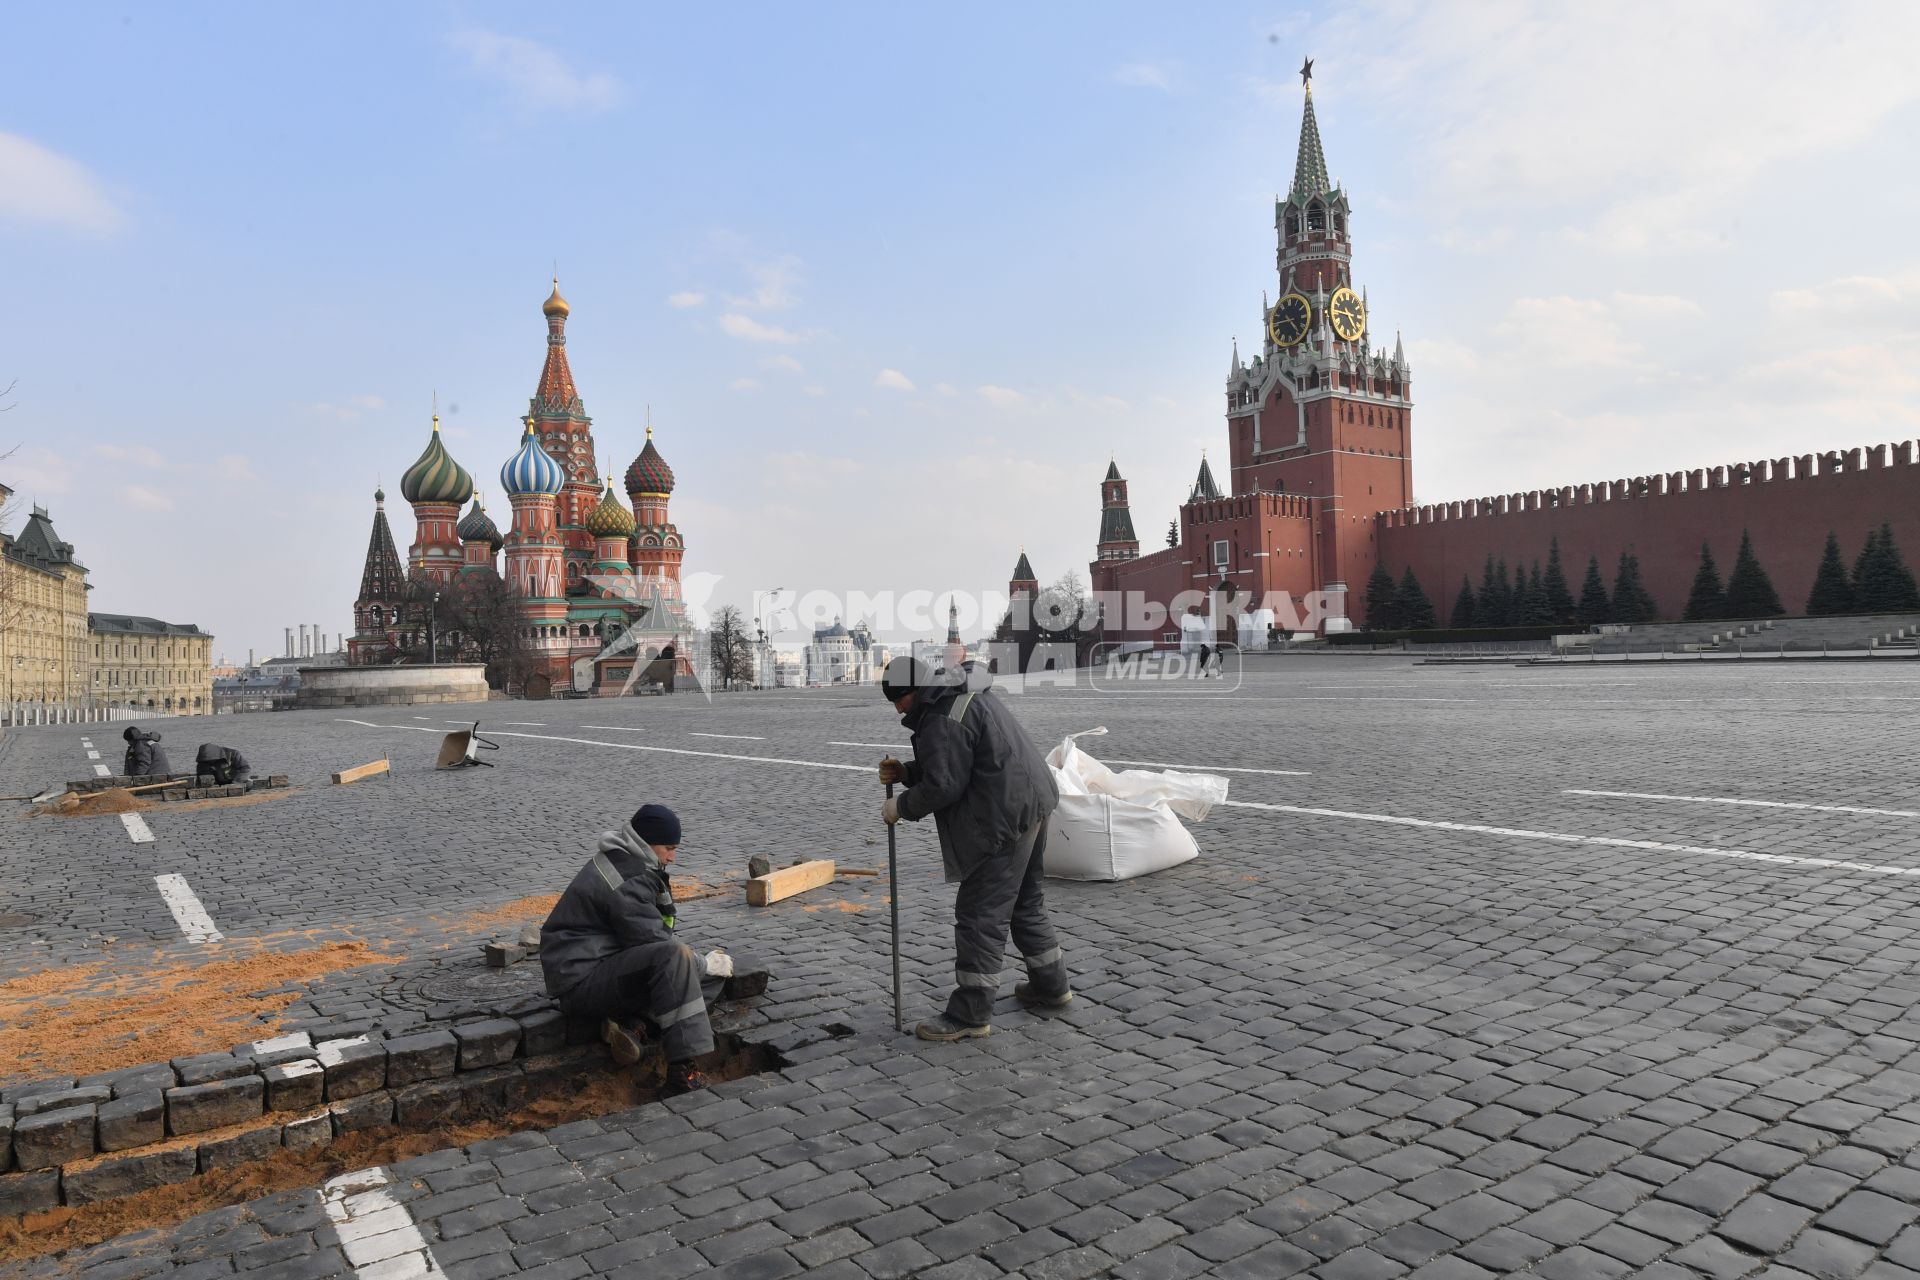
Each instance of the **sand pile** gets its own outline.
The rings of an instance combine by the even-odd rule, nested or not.
[[[337,971],[398,960],[355,940],[284,952],[249,943],[209,947],[206,959],[166,962],[144,970],[109,972],[105,964],[60,967],[0,983],[0,1061],[8,1078],[18,1080],[83,1075],[213,1050],[276,1034],[279,1015],[317,978]]]

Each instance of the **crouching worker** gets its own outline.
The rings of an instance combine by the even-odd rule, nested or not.
[[[196,775],[203,777],[211,777],[214,785],[227,786],[237,779],[244,780],[250,776],[251,768],[242,754],[234,748],[209,743],[200,745],[196,757]]]
[[[958,883],[955,904],[956,986],[943,1013],[915,1028],[919,1039],[944,1042],[988,1035],[1009,932],[1025,963],[1029,981],[1017,984],[1013,995],[1025,1005],[1061,1009],[1072,1000],[1067,967],[1044,903],[1043,880],[1048,817],[1058,804],[1058,792],[1044,758],[1000,698],[987,692],[991,676],[974,668],[959,683],[941,680],[915,659],[900,656],[886,667],[881,688],[912,734],[914,760],[884,759],[879,770],[882,783],[906,783],[908,790],[885,800],[882,815],[885,823],[934,817],[947,881]]]
[[[675,910],[667,867],[673,862],[682,833],[678,815],[662,805],[650,804],[641,807],[621,829],[602,834],[597,853],[573,879],[542,927],[540,957],[547,989],[568,1016],[602,1019],[601,1037],[624,1066],[638,1061],[645,1038],[643,1022],[657,1028],[668,1063],[667,1084],[673,1093],[702,1088],[708,1081],[691,1063],[716,1047],[702,988],[702,963],[693,950],[674,938]]]
[[[135,726],[129,726],[122,735],[128,745],[125,753],[124,772],[128,777],[171,776],[170,764],[163,748],[159,746],[161,734],[148,733]]]

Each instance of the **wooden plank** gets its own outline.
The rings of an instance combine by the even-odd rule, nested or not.
[[[348,784],[375,775],[386,773],[390,767],[387,759],[377,761],[333,773],[331,777],[334,784]]]
[[[748,906],[765,906],[831,882],[836,871],[833,860],[813,860],[773,871],[764,876],[751,878],[746,882]]]

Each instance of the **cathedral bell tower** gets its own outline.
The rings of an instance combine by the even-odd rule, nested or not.
[[[1373,515],[1411,503],[1411,373],[1397,336],[1393,351],[1372,347],[1366,292],[1353,284],[1352,208],[1348,194],[1330,177],[1311,88],[1312,59],[1302,66],[1303,105],[1292,185],[1275,203],[1277,300],[1261,302],[1259,355],[1245,362],[1235,343],[1226,388],[1232,493],[1281,492],[1305,499],[1313,517],[1312,588],[1326,594],[1329,630],[1348,629],[1347,606],[1376,563]]]

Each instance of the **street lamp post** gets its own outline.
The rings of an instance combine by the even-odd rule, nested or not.
[[[440,598],[440,593],[436,591],[431,594],[430,605],[428,634],[429,646],[429,664],[434,664],[438,662],[436,625],[437,617],[437,608]]]

